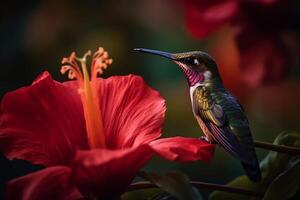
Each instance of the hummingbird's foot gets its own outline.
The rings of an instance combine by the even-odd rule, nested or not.
[[[202,140],[207,141],[205,142],[210,142],[209,139],[205,136],[200,136],[199,139]]]
[[[213,140],[209,140],[208,137],[204,136],[199,137],[200,140],[203,140],[211,144],[218,144]]]

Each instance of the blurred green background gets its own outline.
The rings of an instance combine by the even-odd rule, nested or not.
[[[192,50],[200,50],[207,51],[215,57],[220,67],[224,81],[228,87],[240,100],[246,111],[255,139],[270,142],[283,130],[300,130],[299,116],[300,108],[300,84],[299,56],[294,59],[288,71],[285,79],[271,84],[248,87],[233,81],[240,74],[235,72],[238,65],[236,61],[236,50],[230,28],[225,25],[217,32],[202,40],[194,39],[186,30],[182,5],[179,1],[169,0],[126,0],[110,1],[90,0],[72,1],[64,0],[56,1],[45,0],[41,1],[10,1],[1,7],[0,40],[0,57],[1,61],[0,84],[0,98],[7,92],[29,84],[44,70],[48,70],[56,80],[63,81],[67,79],[59,73],[61,59],[75,50],[79,56],[90,49],[95,51],[99,46],[103,46],[114,60],[113,65],[106,70],[103,76],[108,77],[114,75],[138,74],[144,78],[149,85],[159,91],[166,100],[167,110],[163,136],[174,136],[179,135],[193,137],[199,137],[201,132],[191,110],[188,86],[180,69],[174,63],[159,57],[134,52],[132,48],[139,47],[175,52],[180,52]],[[165,161],[155,157],[145,168],[146,170],[163,172],[167,171],[180,170],[186,173],[192,180],[205,181],[223,184],[243,173],[241,165],[218,147],[213,160],[209,165],[199,162],[184,165]],[[11,172],[5,174],[5,179],[9,179],[17,175],[2,157],[0,166]],[[263,158],[267,152],[263,150],[257,149],[259,159]],[[299,40],[298,35],[293,35],[296,40],[296,54],[299,50]]]

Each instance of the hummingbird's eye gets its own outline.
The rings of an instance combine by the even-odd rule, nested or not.
[[[197,59],[190,57],[189,57],[185,59],[185,63],[192,65],[196,65],[200,63],[199,62]]]

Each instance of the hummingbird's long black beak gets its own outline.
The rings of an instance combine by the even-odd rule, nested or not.
[[[166,52],[155,50],[140,48],[136,48],[133,50],[137,51],[147,53],[161,56],[172,60],[176,60],[176,56],[174,54]]]

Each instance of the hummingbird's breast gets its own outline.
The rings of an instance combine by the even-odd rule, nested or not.
[[[200,87],[204,87],[204,84],[202,83],[196,83],[195,85],[190,87],[190,94],[192,109],[193,107],[194,108],[194,102],[193,97],[194,92],[196,89],[196,88]],[[193,111],[194,113],[194,110],[195,109],[193,109]]]
[[[206,110],[210,108],[214,102],[213,103],[213,98],[210,91],[209,84],[205,82],[201,83],[202,82],[199,82],[192,86],[190,86],[190,93],[191,103],[193,108],[193,112],[195,112],[195,101],[194,96],[195,90],[197,90],[197,94],[199,98],[202,103],[197,106],[201,106],[202,109]]]

